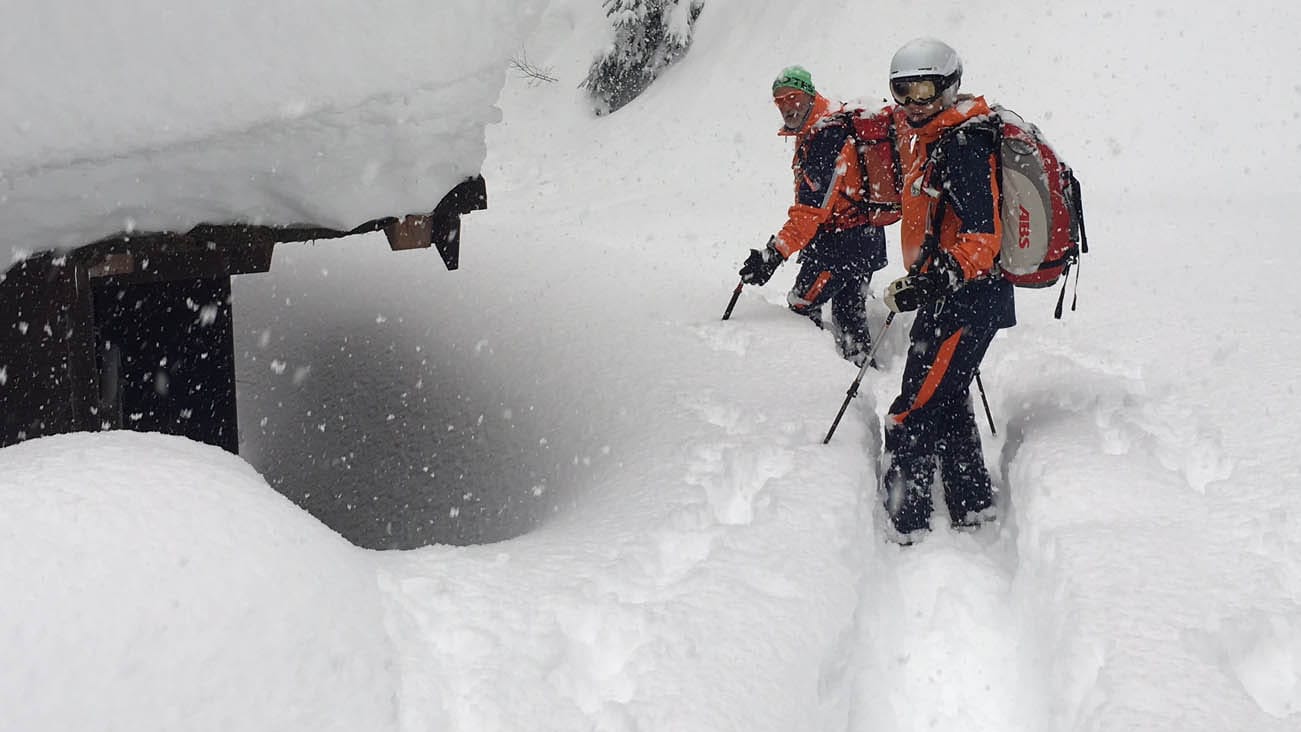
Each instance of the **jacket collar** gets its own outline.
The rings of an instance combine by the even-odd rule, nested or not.
[[[945,132],[974,118],[990,115],[992,111],[984,98],[979,96],[964,96],[959,98],[955,105],[942,111],[920,128],[915,128],[915,134],[923,141],[928,143],[937,139]]]

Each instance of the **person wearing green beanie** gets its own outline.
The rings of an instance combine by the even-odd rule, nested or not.
[[[792,133],[800,130],[808,118],[818,95],[810,73],[801,66],[788,66],[776,77],[772,85],[773,98],[783,116],[785,128]]]
[[[783,69],[773,82],[772,88],[774,95],[781,86],[800,90],[812,95],[816,93],[810,72],[801,66],[795,65]]]
[[[762,286],[771,278],[780,264],[798,252],[801,268],[787,297],[790,309],[824,328],[823,308],[830,303],[832,331],[841,355],[861,367],[867,360],[870,344],[865,303],[872,273],[886,266],[885,239],[881,226],[871,224],[862,207],[866,176],[850,125],[849,110],[844,104],[834,107],[817,90],[809,71],[801,66],[787,66],[776,76],[771,86],[772,98],[784,121],[778,135],[795,139],[795,152],[792,164],[795,186],[795,204],[788,209],[786,222],[762,249],[752,249],[739,273],[743,283]]]

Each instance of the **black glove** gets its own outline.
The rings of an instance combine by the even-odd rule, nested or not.
[[[936,258],[926,272],[902,277],[895,280],[886,287],[883,298],[886,305],[891,311],[898,313],[912,311],[950,293],[962,281],[961,268],[946,252]]]
[[[739,272],[742,281],[748,284],[763,286],[770,279],[780,264],[784,261],[781,255],[775,248],[776,237],[772,237],[762,250],[751,249],[748,257]]]

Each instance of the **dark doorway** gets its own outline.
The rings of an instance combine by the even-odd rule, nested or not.
[[[94,338],[100,383],[99,412],[106,420],[104,427],[158,432],[183,436],[238,453],[230,276],[129,284],[121,284],[108,280],[97,283],[94,293]]]

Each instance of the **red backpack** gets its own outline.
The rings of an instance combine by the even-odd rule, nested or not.
[[[1070,268],[1079,264],[1081,253],[1088,253],[1080,186],[1072,170],[1057,154],[1036,126],[1006,108],[994,105],[993,121],[998,136],[1000,208],[1003,232],[999,265],[1005,278],[1018,287],[1042,288],[1052,286],[1069,274]],[[1060,319],[1065,291],[1065,282],[1054,314]]]
[[[1018,287],[1047,288],[1066,278],[1072,266],[1078,266],[1081,254],[1088,251],[1083,214],[1080,185],[1071,168],[1061,159],[1036,126],[1006,108],[991,104],[992,114],[970,120],[945,134],[953,134],[960,130],[980,129],[993,134],[997,143],[999,201],[1002,235],[998,265],[1003,277]],[[1066,285],[1064,280],[1054,317],[1061,318]]]
[[[891,114],[888,108],[874,111],[865,109],[849,109],[844,114],[850,136],[854,139],[863,178],[862,200],[850,199],[866,216],[872,226],[887,226],[901,219],[901,201],[902,175]]]

